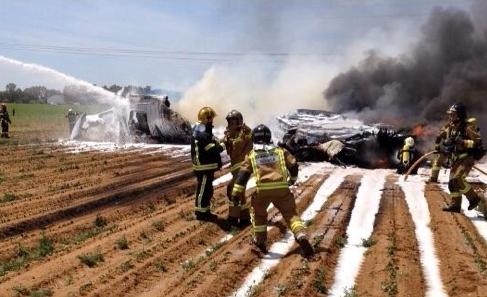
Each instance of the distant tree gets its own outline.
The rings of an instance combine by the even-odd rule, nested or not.
[[[14,83],[8,83],[6,86],[6,91],[10,93],[14,93],[17,88],[16,84]]]
[[[119,91],[123,89],[123,87],[121,86],[119,86],[115,84],[112,85],[106,89],[114,93],[118,93]]]

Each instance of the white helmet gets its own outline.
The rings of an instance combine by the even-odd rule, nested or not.
[[[68,112],[72,112],[72,109],[70,108],[69,107]]]
[[[415,142],[413,138],[411,137],[407,137],[404,142],[404,143],[410,147],[413,147],[415,144]]]

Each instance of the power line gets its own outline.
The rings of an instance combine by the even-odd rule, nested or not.
[[[84,53],[120,55],[133,55],[133,54],[146,56],[147,55],[161,56],[162,55],[191,56],[205,56],[236,57],[263,56],[283,57],[294,56],[336,56],[339,54],[333,53],[313,53],[291,52],[237,52],[203,51],[173,50],[151,49],[110,48],[96,47],[80,47],[39,44],[17,43],[10,43],[0,42],[0,47],[4,48],[34,50],[57,51],[71,53]]]
[[[254,59],[258,62],[260,57],[270,57],[272,62],[279,63],[284,62],[286,58],[293,56],[308,57],[322,57],[341,56],[340,54],[330,53],[302,53],[280,52],[221,52],[199,51],[189,51],[185,50],[179,51],[172,50],[152,49],[111,48],[93,47],[81,47],[38,44],[16,43],[10,43],[0,42],[0,49],[9,50],[21,50],[39,52],[44,52],[64,54],[100,56],[119,56],[171,60],[187,61],[208,62],[220,62],[225,63],[234,62],[243,59]]]

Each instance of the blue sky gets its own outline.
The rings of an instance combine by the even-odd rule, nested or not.
[[[214,64],[239,63],[242,57],[227,54],[270,54],[281,53],[340,56],[352,44],[365,36],[388,34],[400,27],[410,28],[411,35],[415,35],[432,7],[436,5],[464,7],[469,8],[469,0],[412,0],[408,1],[396,0],[338,0],[318,1],[252,0],[232,1],[228,0],[170,1],[82,0],[78,1],[42,0],[0,0],[0,55],[25,62],[40,64],[99,85],[116,83],[120,84],[151,85],[155,87],[184,90],[200,79],[204,72]],[[23,87],[39,82],[37,77],[23,73],[14,73],[0,64],[0,88],[11,80]],[[180,54],[160,53],[147,57],[145,51],[184,52]],[[90,53],[69,53],[74,49],[88,48]],[[69,47],[71,50],[51,50],[53,46]],[[122,49],[134,50],[128,55],[117,54]],[[244,63],[254,63],[247,55]],[[371,43],[372,48],[384,45]],[[274,61],[278,66],[282,59]],[[108,49],[101,54],[100,48]],[[45,46],[51,47],[47,52]]]

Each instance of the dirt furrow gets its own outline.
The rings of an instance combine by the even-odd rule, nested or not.
[[[30,197],[26,199],[15,201],[2,207],[2,210],[8,213],[8,216],[3,216],[2,221],[16,219],[35,214],[35,210],[43,211],[42,208],[47,206],[52,210],[53,207],[62,207],[64,203],[71,204],[77,199],[83,199],[84,197],[98,194],[132,184],[136,184],[145,180],[162,176],[171,172],[189,167],[188,163],[176,163],[168,161],[163,164],[166,165],[161,168],[142,170],[138,172],[126,175],[113,177],[109,175],[102,179],[98,176],[98,182],[90,181],[90,175],[78,173],[81,176],[79,180],[65,180],[61,182],[62,189],[59,190],[58,193],[43,193],[39,196]],[[43,188],[48,190],[56,186],[53,180],[48,186]],[[32,209],[31,212],[25,213],[25,209]],[[89,182],[90,186],[82,186]]]
[[[29,266],[28,272],[23,271],[22,273],[1,287],[6,293],[15,283],[22,283],[28,281],[31,275],[36,275],[38,276],[35,282],[37,286],[51,285],[57,280],[67,275],[73,274],[74,279],[78,274],[73,272],[85,268],[80,264],[76,256],[85,253],[97,250],[106,255],[107,259],[110,259],[116,262],[116,259],[111,259],[111,254],[118,252],[114,250],[115,242],[124,234],[132,246],[130,251],[141,250],[150,247],[150,242],[155,243],[182,237],[179,229],[184,228],[188,229],[186,233],[190,233],[188,230],[199,224],[196,221],[188,220],[187,213],[180,212],[185,209],[189,209],[192,216],[193,205],[192,192],[190,198],[186,193],[188,189],[187,185],[180,185],[169,188],[168,194],[177,195],[184,199],[181,204],[174,204],[174,208],[167,207],[160,208],[160,214],[146,213],[141,213],[135,218],[116,222],[118,226],[101,237],[88,240],[80,246],[75,245],[67,249],[63,250],[42,262]],[[175,229],[168,233],[164,229],[166,224],[171,224]],[[161,193],[148,194],[154,198],[160,197]],[[154,226],[153,223],[159,221],[163,224],[158,227]],[[50,271],[50,273],[39,273],[39,271]],[[162,228],[161,230],[155,228]]]
[[[356,282],[356,295],[365,297],[386,296],[392,297],[397,296],[405,297],[416,296],[425,296],[425,285],[418,246],[414,231],[414,223],[408,209],[404,194],[401,189],[396,183],[397,177],[389,176],[387,180],[381,201],[379,210],[374,223],[374,230],[371,238],[363,244],[369,247]]]
[[[146,289],[154,286],[160,279],[161,271],[154,268],[154,263],[164,263],[165,270],[178,275],[183,272],[189,272],[195,270],[208,263],[206,257],[210,254],[219,252],[226,244],[219,242],[225,235],[225,222],[223,221],[216,225],[212,224],[205,224],[189,235],[188,239],[170,247],[163,248],[159,247],[154,248],[154,255],[140,267],[136,267],[133,271],[116,279],[108,286],[104,286],[96,291],[96,295],[103,296],[109,293],[113,296],[121,296],[142,294]],[[304,197],[302,193],[306,191],[320,178],[316,176],[311,178],[297,191],[300,197]],[[220,195],[224,203],[215,211],[218,213],[226,213],[227,204],[225,196],[225,188],[222,187]],[[231,241],[247,237],[249,233],[244,230],[234,236]],[[166,284],[173,283],[177,283],[181,280],[175,275],[167,280]],[[271,214],[275,215],[277,214],[274,210]]]
[[[180,269],[166,281],[160,282],[148,292],[136,292],[144,296],[227,296],[237,287],[242,283],[245,277],[261,260],[249,249],[250,234],[241,232],[234,237],[226,244],[215,252],[199,261],[198,267],[186,271]],[[304,188],[297,203],[298,212],[301,213],[312,201],[322,181],[315,182]],[[276,224],[278,228],[272,228],[268,234],[268,243],[271,244],[280,239],[285,231],[285,230],[278,227],[283,225],[283,221]],[[276,211],[274,215],[278,218]]]
[[[53,211],[49,205],[46,205],[46,209],[40,209],[36,215],[28,217],[24,219],[13,221],[6,225],[0,226],[0,239],[44,226],[60,219],[71,217],[93,210],[107,204],[117,202],[123,200],[132,199],[135,194],[150,190],[156,188],[168,188],[172,186],[176,183],[193,176],[192,168],[176,171],[168,174],[139,182],[140,183],[126,185],[108,192],[91,196],[76,203],[70,201],[66,201],[66,205],[63,205],[59,208]],[[64,200],[70,199],[67,196]]]
[[[112,155],[96,153],[92,153],[83,158],[76,158],[76,155],[61,155],[53,162],[49,164],[37,164],[29,163],[28,167],[21,167],[17,166],[11,169],[19,167],[19,171],[10,170],[4,182],[5,187],[16,193],[22,194],[22,191],[34,190],[35,194],[39,197],[39,190],[47,189],[38,186],[43,185],[50,184],[55,178],[62,182],[69,180],[74,182],[74,178],[78,177],[85,178],[93,173],[101,174],[107,172],[109,172],[115,176],[139,172],[146,166],[149,168],[157,166],[157,162],[172,160],[166,156],[161,154],[156,156],[143,156],[135,154],[122,154]],[[66,163],[65,159],[74,156],[73,160]]]
[[[312,243],[315,248],[316,254],[315,258],[309,261],[299,255],[296,243],[289,254],[283,257],[278,266],[267,272],[263,282],[250,288],[248,296],[315,296],[326,293],[333,280],[333,272],[335,268],[339,252],[345,242],[345,234],[360,182],[360,176],[347,176],[340,186],[327,200],[308,228]]]
[[[447,193],[443,192],[437,185],[427,185],[426,190],[426,197],[431,215],[431,228],[434,234],[436,250],[440,261],[440,271],[442,280],[447,294],[451,297],[487,296],[487,244],[478,233],[469,219],[462,214],[444,212],[440,209],[450,200]]]

